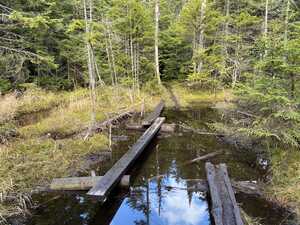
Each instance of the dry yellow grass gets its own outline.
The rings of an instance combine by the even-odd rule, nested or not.
[[[16,115],[19,104],[19,102],[16,98],[14,94],[8,94],[4,96],[0,96],[0,124],[4,124],[3,123],[13,119],[15,116]]]

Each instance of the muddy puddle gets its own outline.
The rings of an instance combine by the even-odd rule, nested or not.
[[[186,165],[187,161],[213,151],[224,150],[224,154],[219,155],[212,159],[212,163],[227,163],[230,178],[237,180],[263,180],[266,172],[258,167],[253,167],[253,163],[256,159],[253,154],[235,148],[226,144],[214,136],[206,136],[184,131],[179,128],[171,135],[164,135],[155,139],[136,163],[129,173],[131,177],[131,187],[127,190],[115,190],[105,204],[101,205],[94,199],[87,197],[84,192],[46,193],[34,196],[34,201],[41,205],[34,213],[32,218],[26,224],[31,225],[115,225],[212,225],[208,208],[209,203],[204,193],[191,188],[195,179],[205,179],[204,162],[195,163],[190,165]],[[268,225],[287,225],[287,215],[275,209],[262,199],[244,195],[238,195],[237,199],[242,209],[249,215],[260,219],[261,224]],[[173,110],[169,109],[164,111],[168,123],[183,123],[204,130],[208,130],[207,123],[220,120],[218,113],[213,109],[206,106],[200,106],[192,109]],[[113,130],[114,137],[122,137],[113,148],[110,160],[98,165],[94,168],[99,175],[103,175],[128,149],[140,136],[141,132],[126,131],[122,129]]]

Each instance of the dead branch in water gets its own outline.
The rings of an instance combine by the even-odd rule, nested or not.
[[[183,164],[186,165],[190,164],[200,161],[204,161],[214,157],[218,155],[223,153],[224,151],[222,150],[220,151],[218,151],[207,154],[196,158],[185,163]]]
[[[197,134],[201,135],[205,135],[218,136],[224,136],[224,134],[219,133],[215,133],[203,131],[190,127],[184,124],[179,124],[179,128],[180,127],[186,130],[187,131],[191,131]]]

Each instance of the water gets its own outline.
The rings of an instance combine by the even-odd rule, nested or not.
[[[185,132],[178,128],[174,134],[156,138],[138,160],[129,173],[131,177],[131,185],[128,191],[116,189],[106,203],[101,205],[94,199],[87,197],[84,192],[71,192],[43,194],[33,197],[41,205],[27,224],[32,225],[55,225],[59,224],[72,225],[140,225],[148,224],[155,225],[210,225],[209,204],[205,194],[193,188],[193,184],[198,179],[205,179],[204,162],[187,165],[186,162],[199,156],[215,151],[224,150],[224,154],[219,155],[212,159],[211,163],[226,163],[231,178],[237,180],[260,180],[264,178],[264,171],[252,166],[257,157],[251,153],[238,150],[224,143],[214,136],[197,135],[191,132]],[[206,106],[199,106],[198,108],[186,109],[181,111],[167,110],[163,113],[167,119],[166,123],[184,123],[200,129],[207,129],[207,123],[220,120],[219,116],[216,111]],[[261,222],[265,225],[283,225],[282,220],[286,217],[285,213],[276,211],[263,200],[244,195],[238,195],[238,201],[247,214],[262,218]],[[141,132],[130,132],[120,129],[114,130],[114,135],[129,135],[128,141],[126,138],[113,147],[113,152],[111,160],[94,168],[101,175],[117,161],[140,136]]]

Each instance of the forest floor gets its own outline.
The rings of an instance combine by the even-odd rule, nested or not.
[[[10,94],[0,97],[0,156],[0,219],[12,215],[18,215],[22,213],[28,213],[27,207],[30,203],[30,195],[35,188],[47,186],[53,178],[69,176],[78,172],[86,173],[89,168],[84,167],[86,159],[93,154],[100,155],[109,151],[108,132],[98,133],[86,140],[73,135],[90,125],[90,108],[89,91],[85,89],[79,89],[72,92],[62,92],[56,93],[48,92],[32,86],[20,96]],[[131,90],[124,88],[102,87],[97,90],[97,96],[96,117],[97,121],[103,121],[125,111],[133,110],[139,112],[143,109],[150,112],[161,98],[165,99],[167,107],[192,107],[194,102],[200,102],[221,105],[228,107],[233,107],[233,96],[229,90],[219,91],[216,95],[207,91],[191,89],[178,83],[174,83],[154,93],[143,89],[138,96],[134,96]],[[275,198],[283,204],[293,207],[300,214],[300,168],[299,164],[300,152],[279,150],[271,153],[272,167],[272,181],[265,191],[271,198]]]

